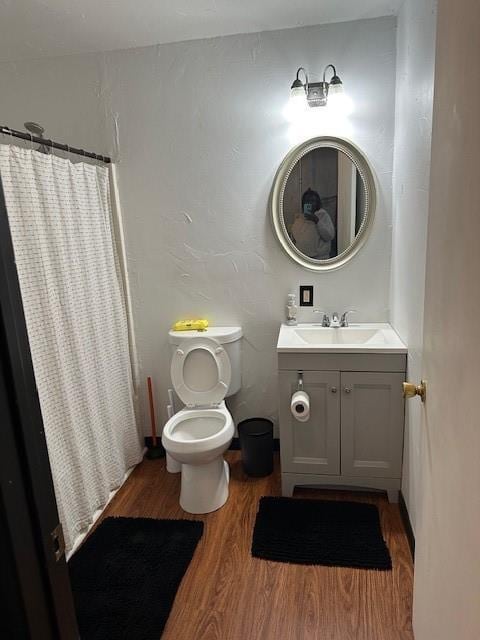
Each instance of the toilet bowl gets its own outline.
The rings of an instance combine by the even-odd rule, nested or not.
[[[180,411],[167,422],[163,431],[162,442],[165,449],[173,458],[182,464],[180,504],[183,510],[193,514],[207,513],[219,509],[226,501],[228,497],[229,472],[228,465],[222,456],[230,445],[234,434],[233,420],[223,401],[218,408],[197,409],[186,408]]]
[[[223,457],[231,442],[234,434],[233,420],[223,400],[229,392],[232,375],[232,369],[228,353],[220,341],[210,336],[197,334],[193,336],[178,337],[171,364],[171,379],[176,393],[186,406],[167,421],[163,430],[162,443],[168,454],[182,465],[181,478],[180,505],[184,511],[194,514],[208,513],[217,510],[225,504],[229,494],[229,468]],[[230,328],[236,332],[231,342],[239,340],[239,328]],[[228,339],[222,334],[222,340]]]

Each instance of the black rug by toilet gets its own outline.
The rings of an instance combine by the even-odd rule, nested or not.
[[[356,502],[270,497],[261,498],[253,535],[252,556],[273,561],[311,565],[319,565],[387,570],[392,568],[390,555],[382,535],[378,510],[375,505]]]
[[[159,640],[174,601],[177,590],[192,558],[203,531],[203,522],[182,520],[159,520],[147,518],[106,518],[68,563],[81,640]]]

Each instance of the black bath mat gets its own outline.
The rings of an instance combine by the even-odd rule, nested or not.
[[[355,502],[269,497],[261,498],[253,535],[252,556],[274,561],[301,564],[349,567],[387,570],[392,568],[390,554],[382,536],[378,511],[375,505]]]
[[[159,640],[169,615],[177,590],[193,556],[196,546],[202,535],[203,522],[180,520],[160,520],[145,518],[106,518],[68,563],[81,639],[85,640]]]

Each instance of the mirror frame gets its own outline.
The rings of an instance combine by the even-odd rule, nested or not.
[[[336,269],[346,264],[357,254],[364,244],[371,230],[375,216],[377,193],[375,176],[368,160],[358,147],[348,140],[339,137],[319,136],[307,140],[293,148],[285,157],[281,163],[275,176],[270,196],[270,213],[275,234],[280,244],[290,258],[300,265],[307,269],[318,272]],[[311,151],[324,147],[334,148],[346,154],[356,167],[363,181],[365,193],[365,213],[363,221],[355,238],[350,247],[337,256],[324,260],[316,260],[305,255],[298,250],[289,235],[285,225],[283,213],[283,198],[288,179],[294,167],[300,159]]]

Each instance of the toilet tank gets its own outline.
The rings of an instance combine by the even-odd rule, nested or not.
[[[240,390],[242,365],[241,358],[241,339],[243,334],[242,328],[237,326],[223,327],[209,327],[204,331],[169,331],[169,338],[172,354],[176,347],[192,338],[197,338],[203,336],[215,339],[222,345],[229,357],[231,368],[231,380],[226,397],[232,396]]]

